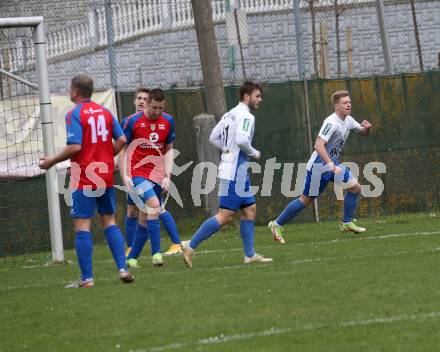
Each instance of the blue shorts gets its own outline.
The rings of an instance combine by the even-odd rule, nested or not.
[[[97,208],[99,214],[106,214],[111,215],[115,214],[116,205],[115,196],[115,191],[114,187],[103,189],[98,189],[94,191],[79,189],[75,190],[72,194],[72,199],[73,203],[70,215],[75,218],[82,218],[86,219],[94,217],[96,209]]]
[[[319,196],[325,189],[327,185],[330,181],[339,184],[346,183],[355,178],[354,177],[349,168],[342,165],[338,165],[343,171],[337,175],[332,172],[328,171],[324,171],[323,164],[319,163],[314,163],[310,171],[308,170],[307,172],[303,195],[311,198],[315,198]]]
[[[135,192],[137,193],[143,204],[149,199],[153,197],[157,197],[161,205],[163,201],[162,196],[162,187],[156,183],[149,180],[143,177],[135,176],[132,180],[135,188]],[[131,205],[135,204],[134,200],[130,194],[128,194],[127,199],[127,204]]]
[[[256,203],[255,197],[250,191],[250,181],[248,180],[244,183],[238,183],[238,184],[234,181],[232,181],[221,179],[219,189],[219,208],[226,209],[234,211],[248,207]]]

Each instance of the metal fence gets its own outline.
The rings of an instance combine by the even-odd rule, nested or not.
[[[307,78],[357,77],[362,76],[439,70],[440,36],[440,0],[301,0],[299,34],[295,26],[294,0],[212,0],[213,18],[216,25],[216,33],[222,68],[225,83],[237,83],[245,77],[265,82],[299,79],[297,36],[301,36],[301,47],[304,53],[304,71]],[[9,0],[0,5],[0,13],[4,16],[44,15],[47,23],[47,30],[49,69],[52,91],[64,91],[72,74],[83,72],[93,76],[98,87],[116,86],[123,90],[131,90],[138,85],[170,87],[199,86],[202,80],[200,63],[190,0],[111,0],[64,2],[57,0],[30,0],[25,7],[16,0]],[[0,59],[3,67],[8,64],[7,53],[3,53]],[[20,63],[16,58],[10,58],[10,62]]]

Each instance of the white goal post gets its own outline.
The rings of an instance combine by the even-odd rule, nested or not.
[[[55,150],[53,124],[49,87],[46,48],[46,41],[44,31],[43,17],[39,16],[37,17],[0,18],[0,28],[8,28],[29,27],[33,29],[33,44],[35,55],[36,69],[38,82],[35,84],[13,74],[0,68],[0,73],[20,82],[34,89],[38,90],[40,110],[40,116],[42,128],[44,155],[55,155]],[[52,259],[53,263],[60,263],[64,261],[63,237],[62,232],[60,208],[59,197],[57,191],[57,179],[56,168],[54,167],[47,171],[45,176],[47,193],[49,218]]]

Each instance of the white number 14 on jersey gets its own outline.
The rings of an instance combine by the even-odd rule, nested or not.
[[[91,138],[92,136],[92,143],[94,144],[98,142],[97,138],[100,136],[103,142],[107,141],[107,137],[109,133],[109,132],[106,127],[106,123],[104,115],[98,115],[97,122],[95,125],[95,119],[92,115],[88,120],[88,123],[91,127],[92,133]]]

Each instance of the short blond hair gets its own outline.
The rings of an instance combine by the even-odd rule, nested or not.
[[[342,91],[337,91],[332,94],[331,99],[331,103],[334,107],[336,104],[341,98],[349,96],[349,92],[345,90],[340,90]]]

